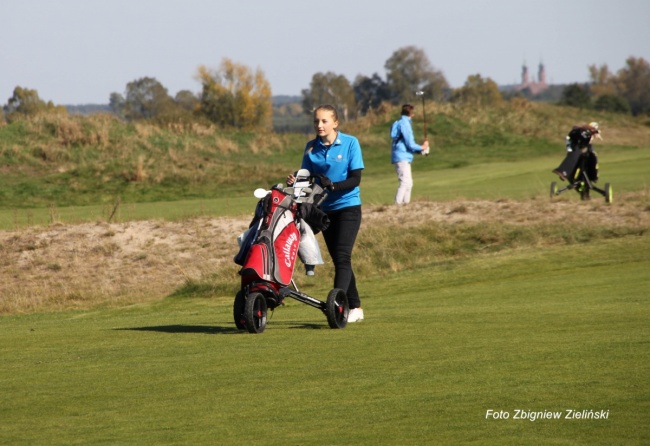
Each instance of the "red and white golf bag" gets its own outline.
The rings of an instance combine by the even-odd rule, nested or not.
[[[242,287],[256,281],[266,281],[276,289],[290,284],[296,262],[300,241],[300,234],[297,224],[298,205],[291,196],[275,186],[266,196],[259,201],[248,232],[234,261],[241,266]]]

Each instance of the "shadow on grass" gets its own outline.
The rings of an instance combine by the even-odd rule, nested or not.
[[[171,325],[144,327],[118,328],[112,329],[118,331],[139,331],[154,332],[176,334],[229,334],[246,333],[246,330],[240,330],[233,326],[226,327],[218,326],[190,325],[184,325],[176,324]],[[314,330],[329,329],[327,323],[322,324],[314,323],[300,323],[285,321],[278,321],[272,322],[270,321],[266,328],[274,326],[279,326],[286,329],[310,329]]]
[[[283,328],[292,329],[328,329],[329,327],[326,321],[324,324],[314,323],[299,323],[292,321],[270,321],[267,326],[267,330],[269,326],[283,326]]]
[[[177,334],[185,333],[196,334],[231,334],[241,332],[235,327],[204,326],[194,325],[167,325],[165,326],[137,327],[127,328],[117,328],[113,330],[122,331],[146,331]]]

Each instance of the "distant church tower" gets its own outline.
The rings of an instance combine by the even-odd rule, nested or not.
[[[540,63],[538,69],[538,79],[531,79],[527,65],[525,63],[522,67],[522,75],[521,84],[515,88],[520,91],[526,89],[528,89],[532,95],[536,96],[537,95],[548,88],[546,71],[543,63]]]
[[[538,81],[540,84],[545,86],[547,82],[545,68],[542,62],[539,64]]]
[[[521,85],[523,86],[527,86],[530,82],[529,74],[528,71],[528,67],[524,64],[522,67],[522,80]]]

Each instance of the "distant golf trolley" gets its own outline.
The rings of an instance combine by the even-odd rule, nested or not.
[[[550,186],[550,197],[551,199],[569,190],[575,190],[580,194],[581,200],[588,200],[591,198],[590,191],[595,191],[605,198],[606,203],[612,203],[613,199],[613,190],[610,183],[605,183],[603,190],[594,185],[594,181],[590,180],[586,167],[586,157],[582,156],[578,166],[572,174],[566,179],[570,184],[560,189],[557,182],[553,181]]]

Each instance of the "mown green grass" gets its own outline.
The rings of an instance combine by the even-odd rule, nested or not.
[[[293,301],[276,311],[262,335],[237,332],[232,321],[232,295],[198,299],[172,297],[160,302],[119,309],[3,317],[0,344],[2,393],[0,440],[1,444],[324,444],[647,444],[650,440],[648,427],[650,360],[649,336],[650,240],[647,236],[633,236],[571,247],[529,248],[472,257],[360,282],[367,320],[338,331],[329,329],[323,313]],[[513,420],[515,409],[531,411],[608,410],[606,420]],[[323,299],[328,284],[316,282],[302,289]],[[487,409],[510,411],[510,420],[486,419]]]
[[[220,198],[137,203],[126,203],[115,201],[97,205],[85,206],[57,207],[25,209],[0,210],[0,228],[5,230],[57,223],[76,223],[105,221],[120,222],[137,220],[162,219],[172,221],[176,221],[199,216],[207,216],[252,215],[257,201],[253,196],[251,191],[244,196],[225,196]]]
[[[427,232],[414,228],[410,237],[446,237],[451,241],[430,247],[452,251],[443,257],[402,263],[401,272],[373,273],[371,259],[381,259],[382,246],[361,241],[357,254],[366,322],[331,331],[323,313],[292,300],[278,310],[261,336],[235,331],[227,284],[198,283],[179,288],[162,301],[125,307],[45,314],[10,315],[0,317],[0,390],[0,444],[398,444],[650,444],[648,427],[650,362],[649,338],[650,240],[642,228],[595,228],[592,235],[559,245],[534,241],[561,237],[562,228],[533,235],[534,227],[520,231],[457,225]],[[55,174],[50,187],[72,186],[60,203],[93,203],[87,206],[63,206],[46,194],[38,199],[51,207],[23,208],[11,186],[18,183],[39,189],[43,164],[19,151],[20,141],[33,142],[27,133],[10,135],[11,148],[2,147],[9,175],[3,176],[0,192],[16,206],[0,205],[0,230],[57,222],[105,221],[116,210],[112,221],[136,219],[181,219],[198,215],[250,215],[255,202],[250,187],[262,187],[254,173],[264,171],[266,182],[293,166],[301,148],[260,156],[251,176],[238,181],[238,169],[257,157],[226,152],[221,177],[175,193],[184,200],[165,200],[165,188],[150,187],[134,202],[135,194],[121,196],[101,190],[102,179],[87,172],[81,180]],[[492,200],[546,197],[563,149],[550,156],[549,142],[539,141],[537,147],[519,146],[534,137],[514,138],[507,127],[484,149],[489,127],[481,123],[462,143],[416,159],[414,200],[488,199]],[[647,189],[650,160],[644,149],[601,148],[601,183],[612,182],[616,194]],[[391,204],[397,183],[383,140],[384,130],[374,129],[379,139],[364,147],[367,163],[362,189],[365,204]],[[512,420],[515,411],[610,410],[607,420]],[[156,134],[136,139],[134,129],[117,126],[109,139],[134,139],[146,149],[166,145]],[[314,283],[299,284],[303,291],[323,299],[332,281],[323,267]],[[510,420],[485,419],[488,409],[509,411]],[[453,120],[432,126],[432,132],[464,127]],[[483,236],[502,238],[498,247],[481,248]],[[44,136],[35,149],[50,150],[52,138]],[[90,153],[80,154],[81,167],[95,163]],[[180,150],[186,144],[179,139],[164,150]],[[423,245],[405,253],[422,257]],[[48,155],[67,157],[65,150],[53,150]],[[211,196],[201,184],[217,187]],[[462,148],[475,140],[477,147]],[[450,133],[447,142],[459,141]]]
[[[522,199],[548,196],[551,181],[559,181],[550,171],[560,162],[563,155],[561,151],[555,157],[537,157],[515,162],[502,162],[475,164],[459,168],[438,169],[436,156],[416,158],[413,167],[414,182],[413,199],[433,200],[437,201],[470,198],[490,199],[494,200],[503,198]],[[112,217],[112,221],[155,219],[179,220],[200,215],[226,216],[231,215],[249,215],[254,208],[256,200],[252,195],[252,185],[250,190],[234,193],[225,189],[215,198],[203,199],[133,203],[124,203],[115,199],[88,206],[51,207],[26,209],[0,209],[0,229],[11,229],[34,225],[44,225],[52,223],[77,223],[87,221],[105,221]],[[650,153],[644,149],[621,149],[602,150],[600,155],[601,187],[608,181],[614,188],[614,201],[617,194],[648,189],[650,185]],[[369,204],[391,204],[398,184],[394,171],[388,170],[380,174],[373,171],[376,167],[370,166],[362,179],[362,200]],[[569,192],[568,196],[577,201],[577,194]],[[254,187],[269,187],[273,184],[258,184]],[[279,175],[276,181],[280,182],[284,179]],[[385,162],[390,166],[388,157]]]
[[[558,177],[550,172],[561,162],[564,154],[559,150],[556,156],[534,157],[516,162],[498,162],[474,164],[458,168],[435,170],[436,156],[416,157],[413,164],[414,189],[413,194],[415,199],[441,200],[460,199],[524,199],[549,196],[550,182],[555,181],[562,185]],[[603,188],[605,183],[611,183],[615,192],[614,201],[617,193],[645,190],[650,186],[650,153],[645,149],[608,149],[599,152],[600,179],[597,185]],[[363,196],[372,202],[385,203],[393,199],[397,184],[397,178],[393,171],[393,175],[380,178],[364,178]],[[578,195],[573,193],[565,195],[578,200]]]

